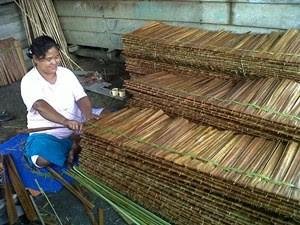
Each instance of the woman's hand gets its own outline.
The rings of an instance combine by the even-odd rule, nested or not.
[[[80,134],[82,132],[83,124],[75,120],[71,120],[65,119],[63,123],[63,125],[72,130],[77,134]]]
[[[99,119],[97,116],[91,113],[89,114],[85,117],[85,122],[88,122],[86,121],[97,119],[95,120]]]

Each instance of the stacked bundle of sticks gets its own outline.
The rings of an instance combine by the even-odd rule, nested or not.
[[[182,118],[171,118],[160,110],[131,108],[119,111],[106,116],[100,120],[89,124],[85,128],[82,141],[83,149],[80,160],[81,166],[87,173],[126,195],[175,224],[254,224],[284,224],[298,224],[300,219],[300,193],[299,172],[300,147],[298,142],[283,142],[246,135],[236,134],[231,131],[221,131],[208,126],[199,125]]]
[[[13,0],[18,5],[22,12],[25,29],[28,40],[30,44],[34,38],[46,34],[52,37],[59,45],[61,50],[60,52],[62,61],[62,65],[63,65],[73,70],[73,65],[78,66],[74,62],[70,57],[68,53],[67,43],[66,41],[52,1],[53,0],[26,1],[28,0]]]
[[[20,45],[20,42],[12,38],[7,38],[9,39],[0,40],[0,86],[2,86],[10,84],[22,78],[26,72],[26,68],[23,55],[22,49]]]
[[[234,77],[273,77],[286,78],[300,81],[300,70],[299,66],[300,58],[300,34],[299,30],[289,30],[285,33],[277,32],[273,32],[269,34],[255,34],[251,33],[241,34],[237,34],[226,31],[207,31],[194,28],[181,27],[177,27],[160,23],[153,23],[149,25],[127,34],[123,37],[124,49],[124,53],[126,57],[127,70],[134,75],[152,73],[162,70],[172,72],[179,70],[185,74],[203,74],[202,70],[209,70],[211,75],[219,76],[221,72],[225,78],[229,76]]]
[[[183,76],[171,74],[166,72],[161,72],[153,74],[146,75],[137,79],[126,80],[125,85],[128,92],[132,94],[131,105],[145,107],[153,107],[178,116],[183,116],[194,121],[205,123],[223,129],[229,129],[244,133],[280,140],[291,140],[300,141],[300,117],[298,116],[300,111],[300,84],[287,79],[283,80],[272,78],[264,78],[256,80],[250,80],[246,79],[238,81],[220,79],[216,78],[199,76],[194,76],[187,79]]]

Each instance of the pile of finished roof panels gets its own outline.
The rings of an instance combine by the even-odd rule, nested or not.
[[[300,145],[296,142],[285,142],[268,140],[263,138],[240,134],[228,130],[222,131],[209,126],[198,125],[183,118],[171,118],[161,110],[147,109],[141,109],[133,107],[109,114],[101,119],[88,124],[84,130],[82,142],[83,149],[80,160],[80,165],[88,174],[127,196],[149,210],[175,224],[285,224],[298,224],[300,217],[300,192],[299,173]]]

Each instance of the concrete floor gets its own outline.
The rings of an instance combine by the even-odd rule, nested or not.
[[[26,110],[21,98],[20,91],[20,82],[15,83],[7,86],[0,87],[0,112],[5,111],[14,117],[14,119],[6,122],[0,122],[0,143],[4,142],[9,138],[17,134],[18,132],[18,128],[26,128]],[[53,205],[64,225],[86,225],[90,224],[90,221],[78,199],[65,189],[64,189],[58,193],[49,193],[48,197]],[[98,71],[104,73],[113,86],[122,86],[122,64],[113,62],[104,64],[92,58],[80,58],[78,61],[79,65],[85,70],[90,71]],[[105,217],[105,225],[120,225],[127,224],[107,203],[87,192],[87,195],[97,207],[95,208],[103,208]],[[91,99],[94,107],[103,107],[112,110],[118,110],[124,106],[125,102],[91,92],[87,92]],[[49,224],[60,224],[55,219],[54,214],[46,200],[43,196],[37,196],[36,202],[48,225]],[[21,218],[19,224],[29,224]],[[38,221],[33,224],[40,224]]]

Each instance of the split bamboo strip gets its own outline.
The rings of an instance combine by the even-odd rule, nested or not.
[[[23,133],[24,134],[28,134],[30,133],[43,131],[56,129],[65,128],[64,126],[51,127],[47,127],[31,128],[20,128],[9,126],[1,126],[4,128],[15,128],[17,133],[19,134]]]
[[[30,194],[29,193],[29,197],[34,207],[40,222],[41,222],[42,225],[46,225],[46,224],[42,216],[38,207],[35,202],[34,197]]]
[[[59,182],[63,184],[66,189],[67,189],[81,201],[83,205],[89,209],[90,210],[94,208],[94,205],[87,199],[67,181],[58,173],[53,169],[51,167],[47,167],[47,169],[53,177],[59,181]]]
[[[298,117],[300,110],[298,102],[300,98],[300,88],[299,83],[289,80],[280,80],[272,78],[267,78],[255,80],[243,80],[239,81],[218,79],[209,77],[191,77],[187,80],[184,76],[176,75],[165,72],[158,72],[160,73],[151,74],[135,79],[125,80],[125,86],[127,90],[132,96],[133,104],[138,104],[145,107],[152,107],[164,110],[169,113],[181,116],[197,121],[203,121],[207,124],[223,129],[230,129],[245,133],[283,140],[300,140],[300,118]]]
[[[99,208],[98,211],[98,225],[104,225],[105,224],[104,219],[105,218],[104,215],[104,209],[103,208]]]
[[[63,224],[54,207],[50,200],[43,189],[38,182],[37,178],[36,180],[35,178],[35,183],[36,183],[38,188],[41,193],[45,198],[50,206],[57,220],[60,225],[64,225]]]
[[[19,41],[16,40],[12,38],[7,38],[9,39],[0,40],[0,86],[2,86],[7,85],[19,80],[23,77],[26,72],[26,69],[23,55],[21,47]]]
[[[239,34],[226,31],[208,31],[194,28],[178,27],[156,22],[136,30],[123,36],[124,52],[126,57],[144,60],[147,60],[158,65],[162,63],[185,68],[195,73],[200,70],[214,71],[209,75],[213,75],[219,72],[235,77],[239,76],[240,78],[249,77],[253,78],[258,77],[267,77],[288,78],[296,81],[300,81],[300,69],[299,65],[300,59],[300,53],[299,46],[300,34],[299,30],[293,29],[289,30],[284,33],[280,32],[273,32],[269,34],[257,34],[251,33]],[[132,60],[126,61],[130,68]]]
[[[110,188],[94,180],[90,177],[86,175],[78,168],[74,167],[70,174],[81,184],[85,187],[92,191],[100,197],[102,198],[110,204],[121,213],[134,222],[139,225],[145,225],[149,224],[158,225],[169,225],[169,223],[160,218],[133,202],[127,199],[119,193],[116,192]]]
[[[109,115],[85,127],[82,142],[83,150],[80,160],[82,168],[89,174],[128,196],[150,210],[168,218],[176,224],[254,224],[267,224],[271,221],[275,224],[297,224],[300,218],[300,187],[297,179],[300,167],[298,161],[300,156],[299,145],[295,142],[287,142],[273,141],[251,136],[239,134],[229,131],[220,131],[210,127],[198,125],[182,118],[172,118],[160,111],[148,109],[129,108]]]
[[[91,208],[90,210],[84,203],[83,205],[84,209],[90,220],[91,225],[98,225],[94,214]],[[82,187],[80,185],[76,185],[76,184],[74,185],[76,189],[80,194],[84,196],[84,193]]]

